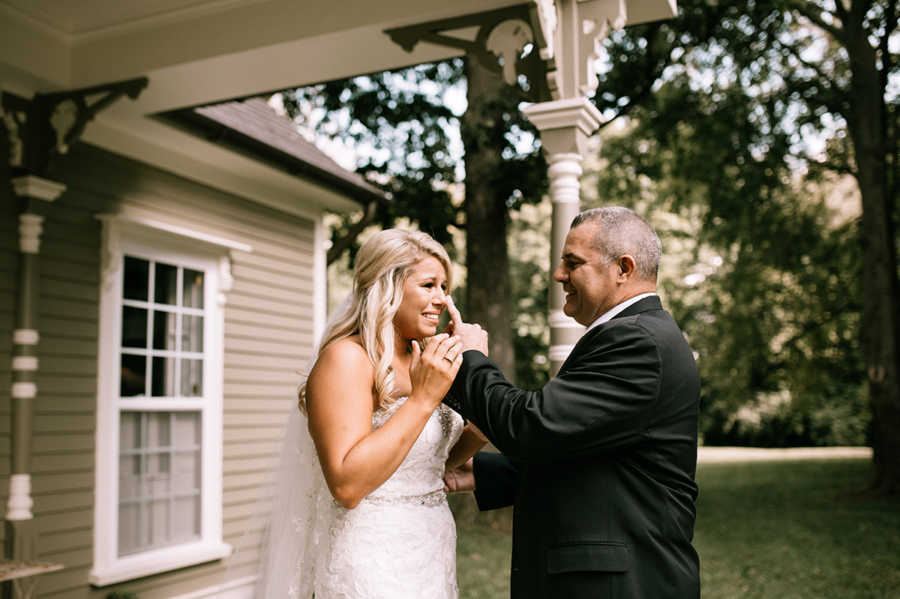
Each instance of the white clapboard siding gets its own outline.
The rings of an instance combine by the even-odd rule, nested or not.
[[[143,599],[167,599],[252,575],[257,563],[261,511],[268,503],[272,473],[287,415],[295,406],[299,373],[311,356],[313,345],[314,223],[204,186],[80,143],[59,164],[49,178],[66,183],[67,190],[48,207],[41,247],[39,393],[34,412],[33,490],[38,558],[63,563],[66,569],[40,577],[39,596],[50,599],[102,599],[115,590],[134,592]],[[129,212],[253,246],[253,252],[232,251],[233,290],[226,294],[225,317],[223,469],[223,540],[241,548],[230,566],[223,560],[96,589],[87,584],[92,559],[94,463],[101,237],[101,225],[95,214]],[[9,467],[9,396],[11,332],[14,326],[18,257],[15,207],[8,189],[0,190],[0,347],[0,493],[7,493]]]

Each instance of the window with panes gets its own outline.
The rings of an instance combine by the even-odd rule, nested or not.
[[[127,254],[123,258],[123,279],[121,303],[121,336],[119,350],[119,393],[118,552],[119,557],[201,539],[203,498],[201,490],[203,397],[205,384],[204,326],[207,316],[204,295],[204,273],[183,265]]]

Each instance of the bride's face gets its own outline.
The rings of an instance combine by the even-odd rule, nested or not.
[[[441,261],[429,255],[412,266],[403,284],[403,297],[399,308],[392,321],[399,336],[407,340],[433,336],[437,330],[439,317],[446,305],[447,277]]]

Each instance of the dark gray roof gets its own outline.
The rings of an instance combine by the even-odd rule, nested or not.
[[[236,145],[265,160],[279,165],[293,174],[301,174],[345,193],[353,199],[365,203],[369,201],[386,199],[385,193],[369,183],[360,175],[343,168],[300,134],[291,119],[278,113],[262,98],[252,98],[241,101],[234,101],[195,108],[191,111],[207,123],[203,123],[191,117],[192,124],[201,126],[218,142]],[[210,131],[210,121],[226,128],[228,132]]]

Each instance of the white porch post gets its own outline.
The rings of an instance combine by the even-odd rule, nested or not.
[[[550,273],[556,268],[560,261],[562,247],[571,222],[580,210],[580,180],[585,140],[599,127],[600,115],[596,107],[585,97],[534,104],[526,108],[525,113],[540,131],[542,143],[549,163],[550,197],[552,204],[552,231],[550,265]],[[550,327],[550,339],[549,358],[551,366],[551,374],[555,374],[583,332],[585,328],[563,313],[564,295],[561,285],[551,280],[550,289],[548,322]]]
[[[54,201],[65,189],[64,185],[34,176],[23,176],[11,180],[16,194],[25,199],[25,208],[19,217],[20,277],[16,327],[13,333],[11,404],[11,468],[6,515],[5,514],[7,541],[14,559],[27,559],[33,557],[35,532],[32,527],[31,467],[33,403],[37,395],[38,351],[39,335],[37,317],[39,309],[39,256],[44,217],[35,209],[40,203]]]
[[[529,105],[523,112],[540,132],[542,145],[549,164],[550,196],[552,204],[551,274],[559,264],[562,247],[571,222],[580,210],[580,179],[586,140],[598,128],[602,118],[597,108],[588,98],[596,92],[597,82],[595,64],[601,43],[611,30],[621,28],[626,22],[626,0],[535,0],[541,30],[538,35],[541,57],[548,66],[548,85],[554,100]],[[551,376],[555,375],[585,329],[563,313],[564,295],[560,284],[551,280],[549,302],[550,350]]]

